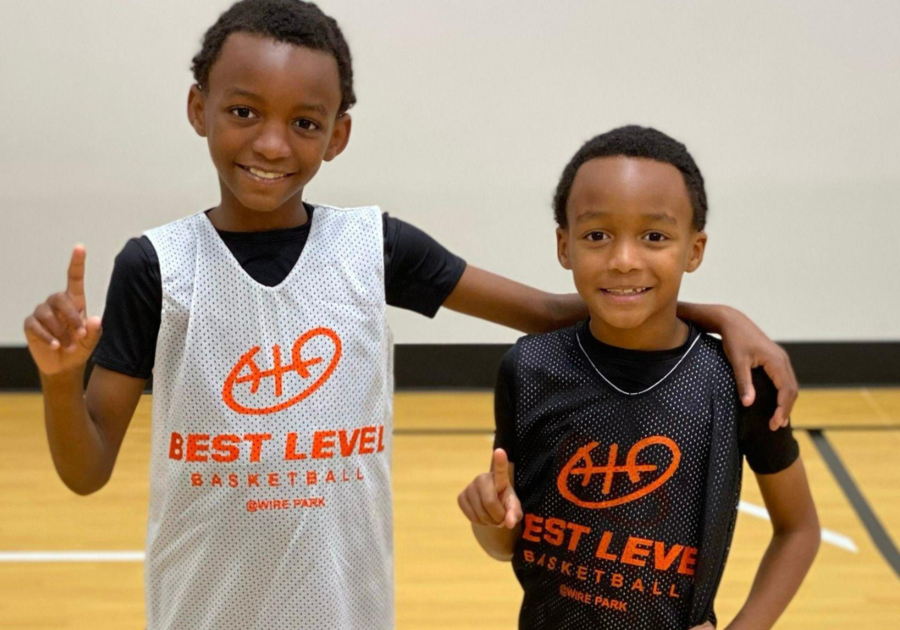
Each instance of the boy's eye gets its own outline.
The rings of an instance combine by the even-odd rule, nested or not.
[[[316,123],[307,119],[300,119],[295,121],[295,124],[300,128],[306,130],[315,130],[319,129],[319,125]]]
[[[610,237],[606,233],[598,231],[593,231],[586,234],[585,237],[588,241],[599,241],[606,240]]]
[[[659,232],[651,232],[646,234],[644,238],[652,242],[661,242],[669,240],[667,236]]]
[[[228,111],[234,113],[238,117],[247,119],[257,116],[249,108],[245,107],[235,107]]]

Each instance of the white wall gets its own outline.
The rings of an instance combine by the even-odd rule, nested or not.
[[[684,299],[725,302],[742,308],[779,340],[900,340],[900,207],[900,3],[890,0],[852,3],[827,0],[730,2],[458,0],[452,3],[405,0],[354,2],[331,0],[319,3],[340,21],[354,53],[358,96],[353,139],[346,153],[321,171],[305,198],[340,205],[375,204],[421,227],[472,263],[549,290],[570,291],[569,276],[556,264],[550,199],[563,165],[586,138],[628,122],[654,125],[687,143],[706,176],[711,206],[708,256],[701,270],[685,282]],[[21,321],[49,292],[62,289],[72,243],[88,245],[89,308],[100,312],[114,256],[127,238],[153,226],[218,203],[218,188],[203,140],[193,135],[184,114],[191,59],[205,30],[230,2],[163,0],[3,0],[0,4],[0,264],[3,270],[0,345],[22,344]],[[434,321],[395,310],[392,322],[398,342],[500,342],[514,340],[516,333],[445,312]]]

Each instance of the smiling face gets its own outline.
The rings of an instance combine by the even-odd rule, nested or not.
[[[331,54],[239,31],[228,36],[218,59],[211,68],[208,85],[202,90],[195,86],[191,88],[188,106],[189,120],[197,133],[207,138],[211,156],[219,175],[223,210],[233,214],[247,213],[295,212],[302,209],[301,194],[305,186],[316,174],[323,160],[330,161],[345,148],[350,134],[350,116],[339,113],[341,94],[337,62]]]
[[[707,234],[694,228],[691,202],[681,172],[672,165],[654,160],[617,156],[588,160],[577,171],[566,207],[567,227],[557,229],[558,255],[561,264],[572,271],[576,288],[589,307],[592,331],[604,341],[613,345],[646,349],[669,347],[678,323],[675,313],[682,274],[696,270],[702,261]]]

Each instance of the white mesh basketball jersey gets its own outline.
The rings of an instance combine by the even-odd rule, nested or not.
[[[203,212],[147,232],[159,258],[164,297],[154,373],[151,480],[145,575],[148,629],[202,630],[393,629],[392,510],[390,479],[392,404],[391,338],[386,324],[382,219],[378,208],[342,209],[316,206],[306,246],[292,271],[278,286],[268,287],[255,282],[238,263]]]

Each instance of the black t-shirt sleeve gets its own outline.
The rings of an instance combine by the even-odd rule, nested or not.
[[[515,462],[515,444],[516,440],[515,423],[516,394],[515,366],[517,358],[517,346],[513,346],[504,356],[499,366],[495,390],[494,406],[495,410],[495,429],[494,448],[502,448],[506,451],[509,462]]]
[[[387,304],[416,312],[432,318],[456,286],[467,264],[463,259],[453,254],[424,232],[410,224],[384,214],[383,219],[385,250],[385,287]]]
[[[799,447],[793,436],[791,426],[784,427],[772,432],[769,427],[769,422],[777,407],[777,390],[762,368],[756,368],[751,372],[756,395],[754,402],[750,407],[739,407],[739,441],[741,450],[752,470],[758,474],[771,474],[779,472],[790,466],[799,457]]]
[[[154,248],[146,236],[129,240],[116,258],[108,290],[103,318],[103,332],[92,358],[94,363],[108,369],[138,378],[149,378],[152,372],[161,317],[162,301],[162,290],[159,261]]]

